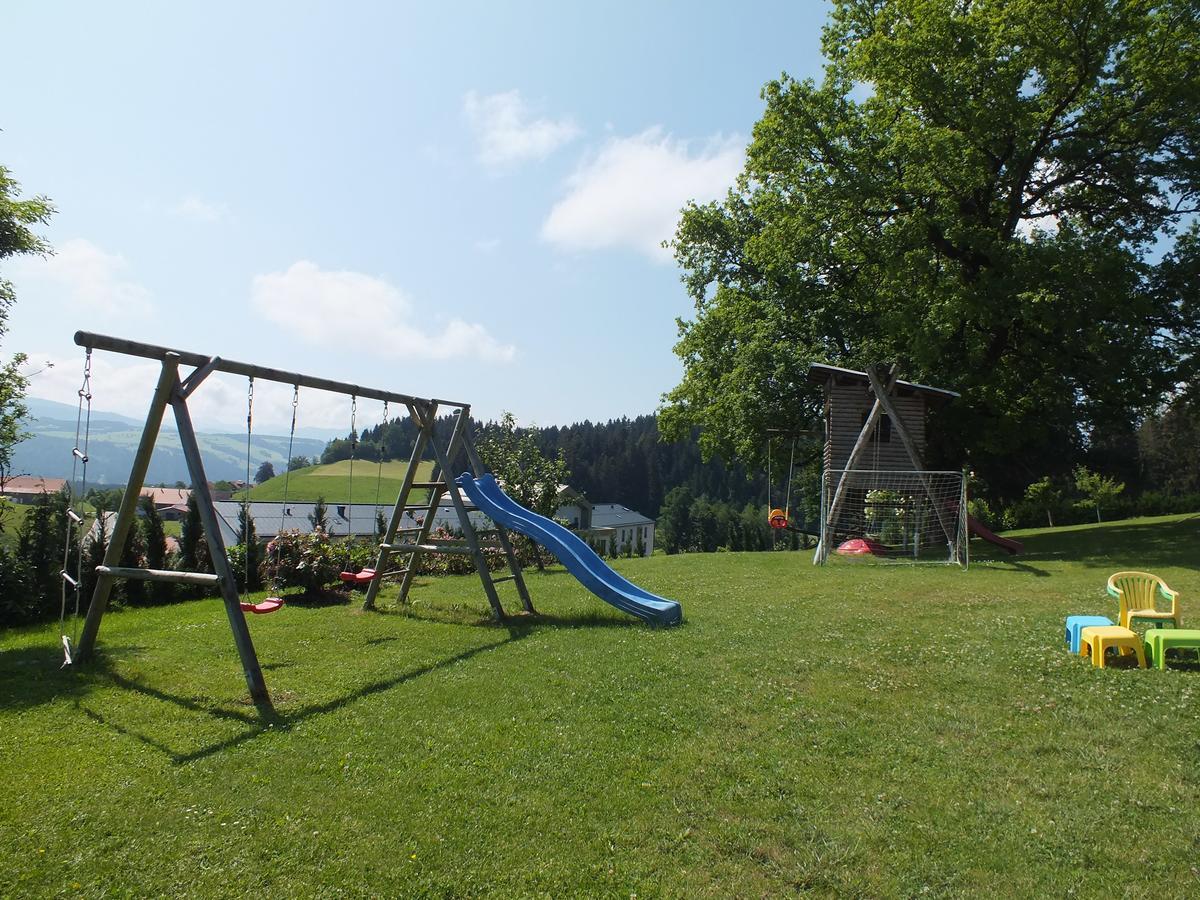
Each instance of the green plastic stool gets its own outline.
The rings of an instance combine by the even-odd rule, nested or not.
[[[1200,657],[1200,629],[1153,628],[1146,631],[1144,635],[1144,644],[1150,665],[1162,669],[1166,669],[1166,655],[1168,649],[1193,649]]]

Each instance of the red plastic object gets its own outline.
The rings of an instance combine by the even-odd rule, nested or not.
[[[341,572],[339,576],[343,583],[350,584],[366,584],[372,581],[375,576],[375,569],[364,569],[357,573],[346,571]]]
[[[1014,556],[1023,552],[1023,545],[1018,541],[1008,538],[1001,537],[997,535],[973,517],[968,516],[968,526],[970,533],[1005,550]]]
[[[848,556],[864,556],[868,555],[885,556],[889,554],[889,547],[869,538],[857,538],[848,540],[839,545],[836,552],[841,555]]]
[[[284,603],[284,599],[271,597],[265,599],[257,604],[245,602],[239,603],[242,611],[260,615],[274,612],[283,607]]]

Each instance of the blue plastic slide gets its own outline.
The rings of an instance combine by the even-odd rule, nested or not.
[[[653,594],[637,586],[614,571],[577,535],[550,519],[522,507],[505,494],[490,473],[477,479],[466,473],[456,479],[457,484],[476,507],[499,525],[522,533],[547,549],[591,592],[620,610],[654,624],[673,625],[682,622],[682,610],[679,603]]]

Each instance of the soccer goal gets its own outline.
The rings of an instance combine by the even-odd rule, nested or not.
[[[965,477],[961,471],[903,471],[844,469],[826,471],[822,482],[820,540],[814,562],[824,564],[831,552],[843,556],[922,561],[939,561],[966,567],[968,563],[968,531]]]

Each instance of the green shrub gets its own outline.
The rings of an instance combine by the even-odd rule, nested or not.
[[[322,528],[306,533],[296,530],[284,530],[267,544],[264,571],[267,580],[274,588],[299,587],[306,593],[319,593],[338,579],[342,566],[335,548],[326,532]]]

